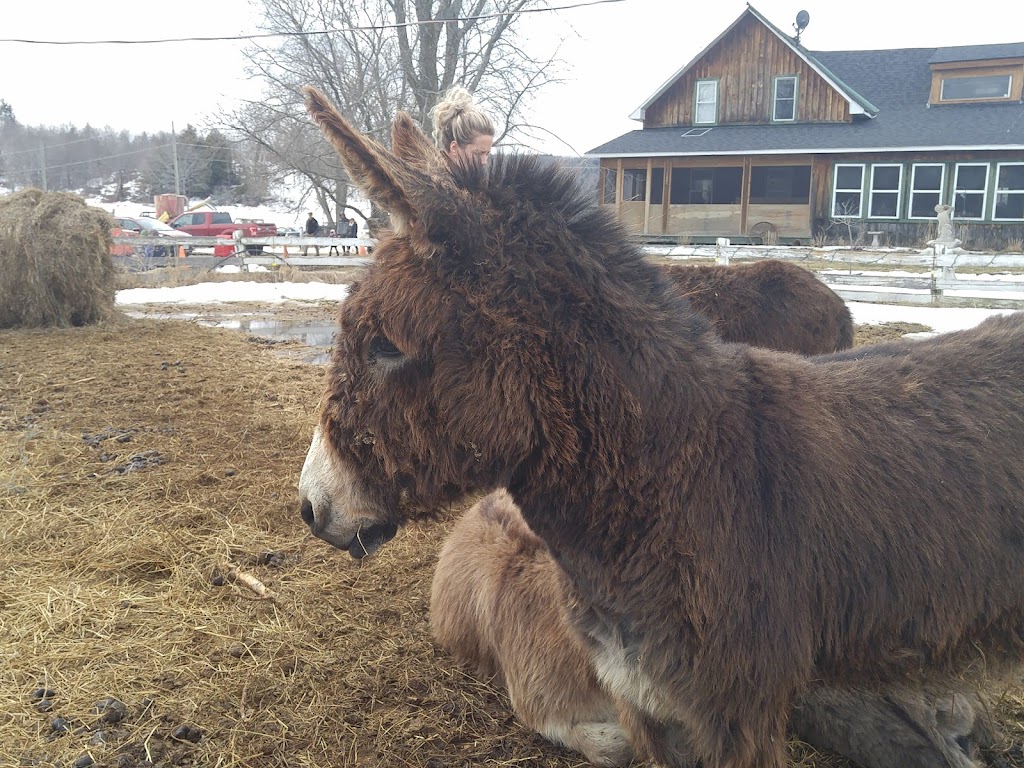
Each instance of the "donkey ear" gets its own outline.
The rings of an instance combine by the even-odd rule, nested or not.
[[[447,162],[440,150],[433,145],[417,123],[405,112],[399,111],[394,119],[392,127],[392,152],[400,159],[409,164],[434,177],[447,170]]]
[[[320,91],[310,85],[303,88],[306,100],[307,111],[334,147],[353,181],[369,197],[402,221],[410,221],[416,217],[415,207],[410,198],[410,184],[417,184],[410,176],[409,169],[396,162],[385,148],[373,140],[360,134],[334,107]]]
[[[324,95],[310,85],[304,89],[308,112],[334,146],[353,182],[373,200],[390,212],[396,231],[415,224],[430,243],[438,244],[456,244],[459,251],[472,247],[481,228],[480,217],[466,197],[444,182],[452,177],[446,166],[443,173],[430,173],[431,169],[392,154],[380,144],[360,134],[328,101]],[[417,141],[403,128],[399,128],[400,143],[411,144]]]

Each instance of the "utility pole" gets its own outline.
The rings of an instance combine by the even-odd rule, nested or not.
[[[174,171],[175,187],[175,195],[181,195],[180,182],[179,167],[177,150],[176,135],[173,122],[172,123],[172,150]]]
[[[47,175],[46,160],[45,145],[41,139],[40,143],[41,161],[41,181],[42,189],[44,192],[48,191],[47,182]]]

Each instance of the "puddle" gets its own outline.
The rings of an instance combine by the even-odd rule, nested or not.
[[[237,330],[247,335],[275,342],[298,342],[310,348],[307,352],[291,348],[276,350],[279,355],[316,364],[328,363],[337,325],[320,320],[280,320],[263,316],[215,315],[208,313],[162,313],[158,315],[142,312],[126,312],[129,316],[138,318],[155,317],[166,319],[190,321],[204,326]]]
[[[295,350],[278,350],[279,353],[292,358],[297,357],[307,362],[321,364],[328,362],[335,332],[337,327],[336,323],[326,323],[319,321],[286,321],[261,318],[228,318],[217,321],[198,321],[213,327],[236,329],[248,335],[272,341],[295,341],[312,348],[312,352],[295,354]]]

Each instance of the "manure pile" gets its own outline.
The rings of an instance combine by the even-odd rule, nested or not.
[[[0,766],[280,766],[318,768],[326,766],[581,766],[583,760],[518,727],[501,692],[462,671],[430,641],[427,618],[430,578],[447,524],[406,529],[377,556],[361,564],[308,535],[297,514],[296,483],[316,415],[324,369],[281,358],[272,347],[236,333],[179,322],[121,320],[88,328],[0,331],[0,667]],[[1014,689],[999,701],[999,717],[1019,744],[1024,738],[1024,702]],[[800,766],[840,768],[848,763],[793,742],[792,758]],[[1003,765],[1024,766],[1019,750],[1005,752]],[[253,577],[273,595],[263,600],[245,577]]]

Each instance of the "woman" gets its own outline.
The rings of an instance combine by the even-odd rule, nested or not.
[[[437,145],[452,163],[478,162],[486,166],[493,143],[495,129],[491,118],[477,106],[471,93],[464,88],[458,86],[449,90],[444,97],[431,111],[434,128],[434,134]]]

